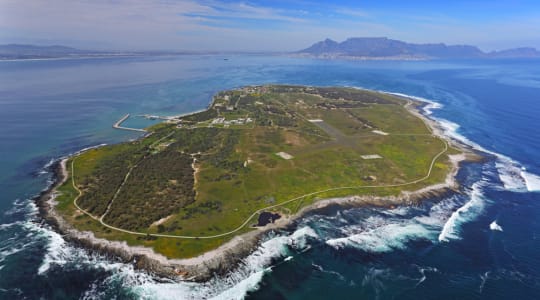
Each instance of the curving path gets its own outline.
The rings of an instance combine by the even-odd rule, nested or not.
[[[237,232],[244,228],[250,221],[252,219],[262,211],[274,208],[311,196],[327,192],[349,189],[374,188],[383,188],[407,186],[421,182],[429,178],[436,160],[442,155],[448,151],[448,145],[447,141],[439,137],[438,138],[444,143],[444,149],[436,155],[433,158],[427,173],[424,177],[408,182],[399,184],[381,185],[351,186],[331,188],[302,195],[288,200],[281,203],[265,207],[257,210],[252,214],[240,225],[231,231],[220,234],[208,236],[186,236],[182,235],[154,234],[127,230],[106,224],[103,220],[119,190],[118,189],[108,207],[106,212],[100,217],[95,216],[83,209],[77,204],[77,200],[82,196],[82,192],[75,183],[75,171],[74,167],[75,157],[71,162],[71,172],[72,184],[79,194],[75,198],[73,202],[76,208],[93,219],[97,221],[102,225],[110,229],[121,232],[135,235],[172,238],[185,239],[212,239],[227,236]],[[131,169],[126,175],[122,184],[119,188],[120,189],[123,184],[128,177],[131,172]]]

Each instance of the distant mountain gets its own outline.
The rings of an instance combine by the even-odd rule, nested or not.
[[[532,57],[540,57],[540,52],[533,48],[520,48],[494,52],[486,53],[474,46],[466,45],[447,45],[442,43],[436,44],[416,44],[390,39],[383,37],[377,38],[350,38],[340,43],[329,39],[314,44],[310,47],[296,52],[297,55],[318,57],[337,58],[380,59],[453,59],[476,58],[499,58]]]
[[[254,54],[254,52],[234,52],[212,51],[176,51],[172,50],[168,51],[164,50],[158,51],[106,51],[84,50],[63,46],[56,45],[52,46],[20,45],[22,44],[9,44],[5,45],[0,45],[0,60],[29,59],[62,58],[82,58],[123,57],[146,56],[188,55],[212,54],[217,55],[244,54]]]
[[[540,57],[540,51],[536,50],[535,48],[527,47],[520,47],[522,48],[517,48],[498,51],[496,51],[489,53],[490,58],[491,57],[500,58],[514,58],[518,57],[525,58],[536,57]]]
[[[109,51],[83,50],[59,45],[45,46],[14,44],[8,44],[6,45],[0,45],[0,60],[25,59],[35,59],[58,58],[92,58],[115,57],[126,57],[150,55],[167,55],[172,52],[157,52]]]
[[[0,58],[9,59],[41,58],[51,58],[71,56],[94,55],[103,54],[103,52],[82,50],[64,46],[60,46],[56,45],[52,46],[39,46],[31,45],[11,44],[6,45],[0,45]]]

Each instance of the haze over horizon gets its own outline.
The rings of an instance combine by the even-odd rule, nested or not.
[[[386,37],[414,43],[429,43],[466,44],[477,46],[485,51],[497,50],[525,46],[540,48],[540,3],[531,0],[475,1],[456,0],[449,4],[442,4],[431,1],[386,1],[382,3],[340,0],[330,4],[313,1],[256,1],[251,2],[233,1],[198,1],[124,0],[112,1],[58,0],[49,2],[5,0],[0,3],[0,44],[18,43],[23,44],[49,45],[56,44],[95,50],[177,50],[200,51],[296,51],[326,38],[342,41],[350,37]]]

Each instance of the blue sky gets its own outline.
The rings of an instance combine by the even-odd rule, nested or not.
[[[221,1],[169,0],[0,0],[0,43],[61,44],[90,49],[144,50],[206,50],[289,51],[304,48],[317,41],[327,38],[341,41],[349,37],[380,36],[420,43],[433,42],[476,45],[485,50],[490,50],[522,46],[540,47],[540,1],[524,0],[421,1],[417,0],[314,1],[308,0]]]

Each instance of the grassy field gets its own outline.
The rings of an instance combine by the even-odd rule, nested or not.
[[[72,202],[78,195],[70,179],[59,188],[58,209],[68,221],[81,230],[91,230],[98,236],[113,240],[125,240],[131,245],[146,245],[169,257],[191,257],[217,247],[238,234],[252,230],[257,218],[256,212],[264,208],[281,213],[293,213],[319,199],[352,195],[397,195],[403,190],[413,190],[443,181],[449,169],[447,153],[440,155],[433,165],[430,176],[419,182],[414,182],[426,176],[435,157],[446,149],[446,142],[433,136],[422,120],[407,111],[404,105],[415,105],[399,98],[373,92],[342,88],[317,88],[293,86],[260,86],[222,92],[216,95],[210,110],[151,127],[149,136],[136,141],[89,150],[74,158],[75,183],[82,193],[77,202],[82,209],[114,227],[149,234],[135,235],[108,228],[76,209]],[[192,239],[152,236],[154,234],[197,237]],[[250,216],[254,217],[243,227],[239,228]],[[371,154],[381,158],[366,159]],[[387,136],[372,132],[383,131]],[[282,157],[280,151],[291,156]],[[318,194],[311,193],[330,190]]]

